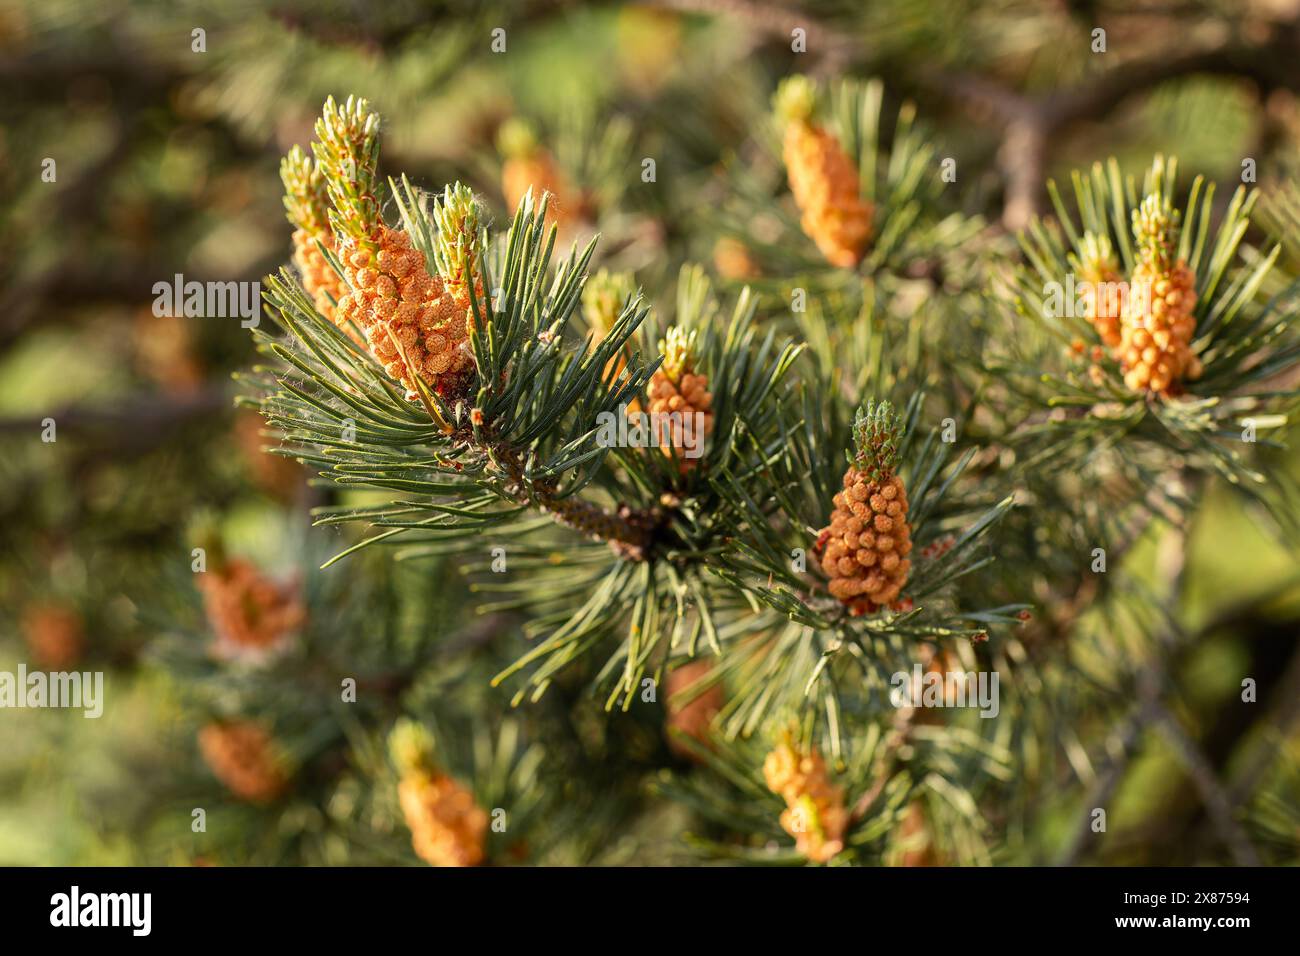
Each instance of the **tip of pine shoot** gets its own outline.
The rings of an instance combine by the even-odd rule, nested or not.
[[[621,313],[626,302],[635,295],[635,285],[631,272],[613,272],[603,268],[587,280],[582,295],[582,302],[585,316],[591,327],[603,336],[609,333]]]
[[[325,178],[318,164],[299,146],[295,145],[281,161],[280,174],[285,190],[283,200],[289,222],[297,228],[303,229],[313,236],[318,236],[328,232],[328,194]]]
[[[678,382],[683,374],[694,366],[697,335],[695,330],[688,331],[680,326],[672,326],[667,330],[666,339],[659,342],[659,349],[664,358],[660,369],[671,382]]]
[[[403,776],[418,771],[432,768],[435,745],[433,737],[424,726],[408,719],[404,718],[397,721],[389,735],[388,744],[390,756],[394,764]]]
[[[1178,210],[1174,209],[1167,195],[1159,192],[1152,192],[1143,198],[1140,204],[1132,213],[1132,228],[1135,239],[1143,255],[1163,260],[1169,256],[1177,241],[1180,216]]]
[[[315,126],[316,141],[312,147],[333,208],[330,214],[330,223],[335,232],[358,238],[369,236],[379,217],[377,170],[379,146],[380,120],[365,99],[350,97],[341,108],[331,95],[326,101]]]
[[[459,182],[446,185],[442,196],[437,198],[432,208],[432,216],[438,231],[434,252],[436,269],[455,296],[467,295],[470,285],[479,277],[483,247],[481,227],[483,216],[482,205],[469,187]]]
[[[779,120],[786,125],[797,122],[806,122],[812,117],[816,104],[816,87],[811,79],[801,74],[795,74],[782,81],[773,97],[773,109]]]
[[[1086,232],[1082,237],[1080,243],[1080,250],[1081,258],[1085,268],[1096,269],[1112,266],[1115,261],[1115,251],[1109,236]]]
[[[903,434],[902,422],[893,405],[887,401],[877,402],[869,399],[856,415],[853,427],[854,451],[848,458],[851,466],[866,474],[870,481],[879,482],[887,478],[893,473],[898,461],[898,447]]]

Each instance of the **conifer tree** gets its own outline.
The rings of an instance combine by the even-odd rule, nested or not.
[[[61,345],[59,370],[97,367],[100,347],[127,354],[140,403],[37,406],[1,459],[10,547],[0,568],[6,651],[49,670],[94,664],[130,680],[130,698],[114,706],[113,781],[96,780],[78,861],[475,866],[673,862],[908,866],[1104,862],[1295,862],[1297,756],[1285,701],[1294,691],[1295,458],[1287,443],[1300,395],[1300,192],[1294,160],[1295,18],[1252,9],[1245,28],[1207,7],[1205,48],[1173,49],[1116,4],[964,10],[965,42],[953,48],[944,4],[789,5],[807,47],[767,5],[689,2],[592,11],[503,3],[342,7],[294,1],[238,22],[214,18],[199,53],[190,10],[77,21],[60,3],[24,5],[0,36],[20,51],[0,71],[20,79],[63,65],[8,122],[0,151],[23,170],[58,152],[68,193],[28,185],[6,215],[4,349],[85,309],[90,322]],[[264,280],[257,328],[152,314],[139,289],[179,271]],[[1131,766],[1155,769],[1159,833],[1119,798]],[[105,43],[112,62],[88,71],[133,104],[115,128],[82,62]],[[1249,588],[1259,551],[1288,571],[1266,595]],[[32,729],[21,753],[96,745]],[[1092,34],[1103,19],[1116,56],[1081,61]],[[99,161],[75,165],[66,145],[108,136]],[[74,442],[27,442],[47,413]],[[1110,810],[1117,836],[1094,829],[1095,810]],[[145,711],[164,732],[130,730]],[[1118,109],[1153,88],[1125,123]]]

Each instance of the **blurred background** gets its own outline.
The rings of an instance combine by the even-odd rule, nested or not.
[[[680,263],[700,260],[724,276],[738,272],[708,219],[727,190],[721,164],[744,159],[778,80],[792,71],[883,77],[890,102],[911,99],[961,171],[961,205],[1002,234],[1048,206],[1043,182],[1113,154],[1136,173],[1158,152],[1179,155],[1184,174],[1240,182],[1243,156],[1253,158],[1263,187],[1300,167],[1300,1],[1128,2],[1041,0],[767,3],[756,0],[678,0],[641,4],[394,0],[243,3],[10,0],[0,10],[0,667],[103,670],[112,705],[98,721],[56,710],[0,712],[0,864],[371,863],[414,862],[395,810],[359,785],[383,759],[362,725],[298,708],[301,726],[276,729],[306,773],[301,800],[273,816],[242,808],[212,812],[206,849],[190,841],[191,808],[216,805],[219,791],[195,734],[238,698],[202,652],[212,629],[191,569],[192,549],[205,540],[304,590],[314,625],[397,648],[361,675],[378,693],[374,724],[391,719],[398,694],[412,693],[471,725],[490,692],[458,649],[508,639],[510,615],[472,616],[456,569],[427,565],[412,573],[367,558],[321,574],[313,569],[347,543],[341,530],[309,527],[308,508],[334,500],[296,462],[264,453],[260,419],[236,408],[233,375],[256,361],[249,334],[236,319],[155,318],[153,285],[163,280],[257,281],[289,260],[277,164],[292,144],[306,145],[325,96],[367,96],[387,123],[381,171],[431,188],[456,178],[473,185],[501,220],[512,205],[510,164],[546,154],[602,242],[600,265],[634,270],[647,289],[669,291]],[[1180,668],[1194,709],[1184,715],[1239,819],[1270,863],[1300,861],[1300,740],[1293,720],[1300,705],[1300,573],[1293,556],[1253,525],[1228,493],[1212,488],[1198,514],[1177,614],[1205,637]],[[532,720],[553,721],[575,746],[548,758],[554,780],[584,778],[583,795],[560,787],[542,843],[509,850],[537,862],[673,862],[690,810],[652,800],[643,784],[674,758],[652,716],[606,724],[577,688],[561,688]],[[1173,744],[1160,743],[1128,770],[1116,795],[1126,825],[1094,859],[1110,863],[1221,862]],[[1068,842],[1070,828],[1049,814],[1005,861],[1030,862]],[[1261,678],[1261,706],[1248,718],[1235,706],[1242,660]],[[657,162],[653,187],[640,180],[643,157]],[[1061,55],[1093,44],[1104,28],[1104,53]],[[1293,754],[1263,766],[1260,752]],[[41,440],[50,417],[58,439]]]

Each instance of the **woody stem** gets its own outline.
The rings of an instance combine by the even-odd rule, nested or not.
[[[545,510],[558,523],[590,537],[605,541],[616,553],[628,560],[645,561],[659,517],[653,510],[622,507],[613,512],[590,502],[573,497],[561,497],[556,492],[556,481],[552,479],[537,479],[526,476],[518,449],[505,443],[488,446],[489,455],[502,467],[518,502]]]

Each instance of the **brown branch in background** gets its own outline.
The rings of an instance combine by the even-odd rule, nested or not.
[[[94,253],[93,240],[107,228],[105,204],[113,192],[105,187],[151,138],[153,111],[173,109],[176,92],[193,74],[138,48],[126,38],[111,37],[100,50],[71,56],[40,51],[17,57],[0,56],[0,83],[23,90],[26,104],[42,103],[57,109],[65,108],[68,89],[93,80],[114,107],[106,145],[69,183],[51,184],[50,198],[35,214],[39,221],[58,230],[65,255],[39,272],[4,276],[7,287],[0,294],[0,351],[11,346],[29,329],[39,324],[67,321],[76,305],[147,304],[153,300],[152,283],[169,280],[179,271],[198,281],[256,281],[280,265],[282,258],[254,263],[243,275],[195,276],[174,255],[163,260],[109,261]],[[214,115],[195,122],[213,135],[223,155],[251,160],[277,155],[274,142],[249,144],[224,118]],[[156,204],[148,211],[160,218],[194,211]]]
[[[65,87],[71,83],[88,78],[108,80],[118,86],[138,91],[155,91],[167,89],[184,79],[186,74],[160,63],[157,59],[121,45],[110,44],[97,52],[81,51],[73,57],[54,52],[35,52],[18,57],[8,56],[0,57],[0,82],[11,88],[21,88],[27,98],[46,96],[61,97]]]
[[[262,260],[240,274],[214,274],[181,269],[176,263],[154,262],[136,262],[116,267],[103,263],[88,264],[73,257],[9,288],[0,299],[0,351],[16,343],[27,330],[38,324],[43,327],[72,321],[80,308],[99,306],[148,307],[154,300],[153,284],[162,281],[171,283],[176,272],[183,272],[186,282],[257,282],[279,267],[281,259]]]
[[[1233,40],[1196,50],[1174,45],[1166,52],[1154,50],[1088,77],[1074,87],[1035,95],[1019,92],[999,80],[979,74],[928,70],[913,79],[926,92],[952,103],[970,103],[1002,127],[997,160],[1005,181],[1002,223],[1011,232],[1023,228],[1034,214],[1042,211],[1043,186],[1053,144],[1071,126],[1108,117],[1133,97],[1144,94],[1171,80],[1201,74],[1235,76],[1255,82],[1261,102],[1277,89],[1300,91],[1300,73],[1293,65],[1300,60],[1300,16],[1267,24],[1263,41],[1247,44]],[[818,62],[818,72],[837,69],[865,59],[866,48],[853,37],[804,12],[754,0],[658,0],[659,7],[740,20],[767,36],[788,38],[795,25],[807,31],[808,54]],[[1077,14],[1076,21],[1091,15],[1091,10]]]
[[[1136,687],[1137,701],[1124,723],[1118,742],[1118,750],[1106,771],[1095,782],[1085,799],[1084,812],[1066,849],[1056,863],[1061,866],[1076,865],[1093,845],[1090,841],[1092,818],[1089,810],[1102,807],[1110,802],[1123,780],[1132,758],[1136,755],[1143,730],[1153,719],[1154,710],[1164,689],[1170,662],[1167,655],[1158,652],[1137,673]],[[1181,582],[1182,565],[1178,565],[1178,581]],[[1177,533],[1174,537],[1182,541],[1183,535]]]
[[[1277,761],[1278,753],[1273,741],[1267,739],[1256,744],[1253,750],[1243,762],[1243,767],[1236,775],[1230,788],[1232,806],[1241,807],[1254,796],[1258,784]],[[1289,734],[1300,721],[1300,651],[1296,651],[1278,686],[1280,701],[1270,722],[1272,730],[1279,738]]]
[[[901,750],[910,740],[918,709],[912,706],[899,709],[895,716],[893,727],[883,743],[883,751],[878,761],[872,784],[855,803],[852,809],[850,818],[855,821],[862,819],[881,794],[891,778],[898,763],[898,757]]]
[[[1254,81],[1262,100],[1277,89],[1300,90],[1300,73],[1292,65],[1300,59],[1300,34],[1295,30],[1275,29],[1266,42],[1257,45],[1225,44],[1206,49],[1149,55],[1090,77],[1072,89],[1053,91],[1035,96],[1025,95],[984,77],[957,73],[932,72],[922,77],[922,83],[946,99],[974,103],[1003,125],[998,161],[1006,181],[1002,224],[1011,231],[1023,228],[1042,207],[1042,191],[1052,143],[1077,124],[1105,119],[1133,97],[1144,94],[1170,80],[1201,74],[1236,76]]]
[[[108,408],[96,408],[85,405],[73,405],[41,414],[0,419],[0,435],[16,435],[29,433],[33,441],[39,441],[45,418],[54,419],[57,439],[74,434],[90,443],[111,447],[115,453],[143,451],[160,444],[178,428],[231,406],[230,392],[224,387],[210,387],[191,395],[175,396],[156,394],[140,396]]]
[[[812,15],[801,10],[759,0],[658,0],[655,6],[680,12],[730,18],[740,20],[764,35],[789,41],[795,28],[804,29],[809,51],[819,56],[849,45],[852,41],[842,33],[824,25]]]
[[[1158,848],[1164,861],[1197,842],[1217,836],[1239,865],[1256,863],[1258,854],[1235,817],[1237,809],[1249,802],[1268,770],[1277,764],[1279,752],[1268,739],[1259,740],[1230,784],[1223,783],[1241,741],[1255,738],[1259,722],[1267,720],[1277,732],[1285,732],[1300,719],[1300,652],[1287,649],[1286,640],[1295,634],[1293,618],[1265,623],[1258,617],[1258,607],[1294,590],[1299,582],[1293,579],[1262,603],[1258,598],[1223,613],[1192,635],[1167,635],[1157,656],[1140,674],[1139,705],[1125,723],[1121,746],[1109,769],[1088,794],[1086,807],[1102,806],[1113,794],[1137,749],[1141,730],[1151,725],[1169,739],[1194,786],[1177,790],[1178,798],[1166,806],[1160,825],[1134,831],[1144,845]],[[1243,673],[1259,674],[1257,688],[1261,705],[1271,705],[1259,719],[1254,716],[1253,705],[1228,705],[1195,739],[1177,721],[1156,690],[1192,650],[1226,629],[1241,630],[1253,654]],[[1060,862],[1067,866],[1080,860],[1089,847],[1087,821],[1082,822]]]
[[[1143,729],[1153,725],[1166,736],[1192,779],[1202,806],[1209,814],[1216,831],[1238,865],[1259,865],[1257,852],[1233,817],[1233,803],[1211,762],[1199,746],[1185,731],[1164,702],[1171,666],[1193,641],[1179,631],[1161,633],[1150,659],[1138,671],[1136,683],[1137,703],[1124,724],[1117,753],[1109,767],[1089,791],[1084,806],[1085,813],[1057,865],[1075,865],[1090,848],[1091,819],[1087,810],[1105,805],[1113,797],[1137,751]],[[1186,583],[1187,528],[1175,527],[1161,540],[1156,557],[1157,578],[1170,582],[1169,603],[1177,606]]]
[[[997,160],[1006,178],[1002,220],[1007,229],[1014,231],[1024,227],[1040,209],[1040,192],[1046,176],[1048,144],[1051,133],[1042,123],[1028,118],[1031,114],[1009,121],[1006,125]]]
[[[1261,864],[1258,855],[1244,832],[1234,818],[1232,803],[1214,769],[1198,746],[1188,735],[1177,720],[1160,701],[1156,700],[1151,705],[1151,711],[1157,726],[1173,746],[1198,791],[1203,806],[1209,814],[1214,825],[1238,865],[1255,866]]]
[[[1118,752],[1104,772],[1097,778],[1085,798],[1083,806],[1084,812],[1065,850],[1055,863],[1059,866],[1074,866],[1086,855],[1090,845],[1092,818],[1088,810],[1104,806],[1110,802],[1123,778],[1131,758],[1135,752],[1144,724],[1143,719],[1144,707],[1140,704],[1125,721],[1116,748]]]
[[[1219,778],[1229,782],[1230,801],[1235,808],[1249,802],[1268,770],[1285,762],[1284,752],[1268,736],[1296,705],[1296,679],[1300,674],[1300,651],[1295,644],[1300,627],[1295,611],[1287,606],[1288,595],[1294,595],[1298,581],[1294,580],[1240,613],[1225,614],[1192,637],[1185,647],[1195,648],[1217,635],[1232,633],[1250,655],[1238,673],[1254,677],[1257,703],[1245,703],[1237,692],[1229,695],[1214,712],[1197,711],[1196,746]],[[1165,812],[1155,824],[1151,840],[1168,854],[1196,845],[1217,831],[1203,801],[1196,800],[1196,791],[1182,787],[1166,805]],[[1244,744],[1257,747],[1240,760]],[[1243,773],[1233,776],[1232,769],[1244,763]]]

